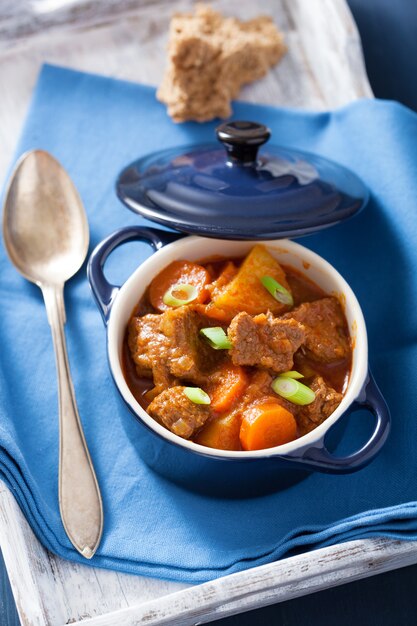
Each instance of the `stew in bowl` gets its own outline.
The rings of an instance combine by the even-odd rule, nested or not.
[[[351,338],[342,304],[337,296],[326,292],[298,269],[278,262],[265,245],[257,244],[242,258],[214,258],[204,261],[175,260],[155,276],[136,306],[129,321],[123,348],[123,370],[130,390],[141,406],[159,423],[176,435],[211,448],[227,450],[257,450],[285,444],[307,434],[327,419],[339,405],[348,384],[352,360]]]

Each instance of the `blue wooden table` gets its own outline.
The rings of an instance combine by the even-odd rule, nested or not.
[[[273,625],[293,626],[344,626],[373,624],[377,626],[415,626],[417,622],[417,569],[416,565],[280,604],[232,617],[213,623],[225,626]],[[362,39],[368,74],[376,97],[398,100],[417,111],[417,0],[348,0],[358,25]],[[0,626],[20,626],[4,563],[0,556]]]

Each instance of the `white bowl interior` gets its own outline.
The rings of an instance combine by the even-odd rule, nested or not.
[[[238,458],[266,457],[278,454],[299,454],[302,450],[319,444],[328,430],[360,394],[367,376],[368,366],[367,336],[364,319],[358,302],[352,290],[339,273],[320,256],[297,243],[289,240],[276,240],[263,242],[280,263],[292,266],[302,272],[329,294],[336,295],[340,300],[344,308],[352,340],[353,350],[352,368],[348,387],[341,403],[334,413],[324,422],[311,432],[296,440],[280,446],[252,452],[215,450],[178,437],[159,424],[141,407],[132,394],[123,375],[121,363],[122,347],[127,324],[134,308],[153,278],[165,267],[174,260],[179,259],[196,261],[218,256],[225,257],[235,257],[244,256],[258,241],[229,241],[192,236],[186,237],[166,246],[146,260],[130,277],[119,291],[112,309],[108,326],[108,350],[110,366],[116,383],[124,399],[133,410],[150,428],[172,442],[198,452],[217,457]]]

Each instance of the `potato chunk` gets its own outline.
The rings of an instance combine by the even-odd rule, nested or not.
[[[289,307],[275,300],[261,283],[262,276],[271,276],[289,291],[290,289],[284,271],[277,261],[263,245],[257,244],[250,252],[242,264],[237,274],[212,301],[211,306],[221,309],[230,320],[242,310],[252,315],[263,313],[268,310],[277,315],[286,312]]]
[[[196,443],[209,447],[217,449],[230,450],[241,450],[239,435],[241,420],[241,413],[236,409],[232,411],[214,419],[207,421],[195,438]]]

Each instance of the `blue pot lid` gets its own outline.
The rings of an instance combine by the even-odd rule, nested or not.
[[[132,163],[120,173],[116,186],[118,196],[130,209],[151,220],[186,233],[229,239],[268,239],[299,236],[331,226],[358,213],[368,201],[368,190],[353,172],[332,161],[309,153],[269,144],[258,153],[259,147],[270,139],[270,130],[262,124],[243,121],[222,123],[216,130],[218,140],[224,145],[217,143],[171,148],[150,154]]]

